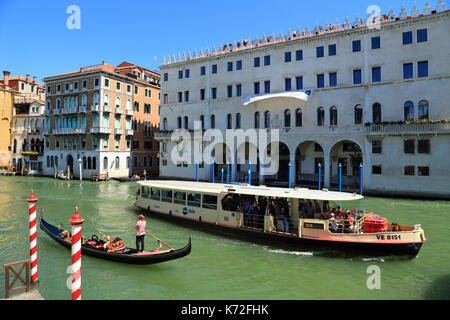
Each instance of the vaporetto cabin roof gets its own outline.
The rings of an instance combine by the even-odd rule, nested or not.
[[[292,198],[312,200],[345,201],[359,200],[364,198],[364,197],[355,193],[336,192],[325,190],[312,190],[304,188],[283,188],[260,186],[256,186],[233,184],[227,184],[199,182],[160,180],[153,180],[149,181],[141,181],[137,183],[142,186],[159,188],[164,189],[181,190],[191,192],[198,192],[212,194],[224,194],[231,193],[248,195],[283,198]]]

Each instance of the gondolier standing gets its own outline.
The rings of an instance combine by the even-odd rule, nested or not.
[[[144,251],[144,239],[146,231],[145,230],[146,226],[146,222],[143,215],[139,215],[138,217],[139,219],[135,226],[136,232],[136,249],[140,252]]]

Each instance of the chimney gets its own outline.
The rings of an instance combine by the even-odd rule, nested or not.
[[[4,85],[6,88],[9,87],[9,78],[10,72],[8,71],[3,71],[4,79]]]
[[[30,82],[30,76],[28,73],[26,76],[26,81],[29,82]]]
[[[102,61],[102,65],[105,65],[105,61]]]
[[[33,83],[36,84],[37,84],[37,79],[35,75],[33,78]]]

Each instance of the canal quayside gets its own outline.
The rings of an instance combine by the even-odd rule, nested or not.
[[[287,244],[320,246],[346,250],[351,249],[382,253],[403,254],[415,256],[427,240],[421,225],[407,226],[387,223],[387,219],[368,211],[353,209],[348,210],[341,209],[342,204],[349,201],[364,199],[361,195],[324,190],[294,189],[244,185],[203,183],[180,181],[154,181],[138,182],[139,186],[134,205],[150,213],[174,220],[182,221],[189,225],[200,226],[221,233],[239,235],[259,239],[282,242]]]

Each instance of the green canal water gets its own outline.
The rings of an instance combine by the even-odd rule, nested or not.
[[[256,243],[200,231],[160,219],[147,216],[149,230],[170,245],[177,248],[184,246],[192,234],[192,253],[184,258],[155,265],[143,266],[127,265],[86,256],[82,256],[82,299],[114,299],[215,300],[256,299],[260,300],[347,299],[376,299],[380,300],[405,299],[450,299],[450,252],[449,242],[450,202],[368,197],[350,205],[371,210],[393,222],[410,225],[421,224],[429,241],[425,244],[417,257],[409,258],[394,256],[372,256],[368,254],[355,254],[316,249],[290,249],[280,245]],[[29,258],[27,198],[32,188],[38,198],[38,212],[42,208],[47,221],[56,224],[63,223],[66,229],[70,228],[68,221],[77,205],[84,220],[82,232],[85,236],[102,233],[121,237],[128,246],[135,246],[134,226],[139,212],[133,205],[137,184],[112,181],[96,183],[88,181],[61,181],[48,178],[13,177],[0,176],[0,264]],[[70,265],[70,251],[51,240],[44,232],[38,229],[38,261],[39,289],[45,299],[60,300],[71,300],[71,293],[66,284],[70,276],[67,270]],[[379,266],[381,289],[368,289],[367,282],[372,273],[368,273],[368,267]],[[146,236],[145,248],[156,247],[156,242]],[[3,273],[0,277],[0,296],[4,294],[5,281]]]

